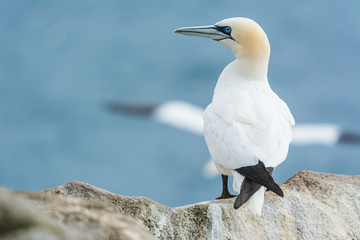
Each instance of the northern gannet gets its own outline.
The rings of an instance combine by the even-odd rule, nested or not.
[[[292,137],[291,127],[296,123],[287,105],[271,89],[268,82],[267,76],[270,53],[270,45],[266,34],[256,22],[247,18],[229,18],[209,26],[179,28],[173,32],[179,34],[209,38],[217,41],[230,48],[236,56],[235,60],[225,67],[219,78],[215,88],[212,102],[206,109],[203,116],[204,122],[204,135],[209,151],[218,171],[222,174],[223,190],[219,199],[230,198],[234,196],[229,193],[227,184],[228,176],[234,176],[233,189],[240,194],[235,199],[234,208],[237,209],[244,204],[253,212],[260,216],[264,200],[264,195],[266,188],[282,197],[283,193],[281,189],[272,178],[272,172],[279,164],[285,160]]]

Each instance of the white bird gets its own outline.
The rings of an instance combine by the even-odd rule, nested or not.
[[[233,187],[234,191],[239,192],[234,204],[236,210],[244,204],[254,213],[261,215],[262,206],[264,201],[264,195],[266,188],[282,197],[283,193],[280,187],[276,184],[271,175],[274,168],[284,161],[287,155],[292,136],[291,126],[296,123],[288,107],[270,88],[267,77],[270,47],[266,34],[256,22],[247,18],[229,18],[210,26],[178,28],[174,32],[179,34],[209,38],[217,41],[230,48],[237,58],[227,65],[219,77],[211,104],[206,109],[203,116],[204,120],[204,135],[209,151],[218,171],[222,174],[223,186],[223,191],[219,199],[234,197],[229,192],[227,186],[228,176],[234,176]]]
[[[168,101],[161,104],[154,104],[150,105],[119,102],[108,102],[106,105],[108,109],[115,113],[122,113],[134,115],[139,115],[151,118],[159,122],[188,131],[197,135],[203,135],[203,115],[204,109],[186,102],[178,100]],[[353,131],[346,131],[339,125],[328,123],[315,123],[301,124],[297,123],[292,129],[292,133],[293,135],[291,144],[300,146],[309,145],[324,145],[330,147],[336,146],[340,144],[352,144],[356,146],[360,143],[360,134]],[[216,177],[219,173],[215,166],[213,161],[210,158],[203,167],[203,177],[210,178]]]
[[[203,115],[204,109],[189,103],[179,100],[173,100],[158,104],[153,104],[149,105],[119,102],[112,101],[106,103],[106,107],[111,111],[115,113],[122,113],[134,115],[139,115],[152,118],[157,121],[163,123],[185,130],[198,135],[203,135]],[[350,130],[346,131],[341,126],[330,123],[297,123],[292,129],[292,140],[291,144],[296,145],[323,145],[331,147],[340,144],[360,144],[360,134]]]

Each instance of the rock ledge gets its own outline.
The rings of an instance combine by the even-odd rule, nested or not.
[[[0,239],[179,239],[360,239],[360,175],[350,176],[300,171],[281,186],[285,194],[285,198],[279,198],[270,192],[266,193],[262,216],[253,215],[245,207],[235,211],[232,207],[234,199],[205,202],[187,206],[172,208],[163,205],[144,197],[129,197],[117,195],[85,183],[74,181],[58,187],[37,192],[13,191],[0,188]]]

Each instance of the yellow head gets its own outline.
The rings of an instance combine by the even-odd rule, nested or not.
[[[270,45],[266,34],[260,26],[254,21],[248,18],[237,17],[235,18],[231,18],[225,19],[213,25],[196,27],[188,27],[176,29],[174,33],[192,36],[196,36],[208,38],[215,40],[230,48],[238,59],[248,61],[267,66],[270,54]]]

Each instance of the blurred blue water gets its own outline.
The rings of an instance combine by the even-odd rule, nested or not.
[[[207,180],[200,173],[209,156],[203,138],[142,118],[113,115],[105,110],[103,103],[109,100],[144,103],[180,99],[204,107],[210,102],[217,77],[226,64],[233,59],[232,52],[219,44],[206,39],[188,38],[172,34],[173,29],[181,26],[208,25],[227,17],[246,16],[256,20],[268,34],[272,48],[269,75],[271,87],[288,103],[298,123],[334,123],[360,133],[360,1],[308,1],[297,2],[279,1],[272,3],[264,0],[247,3],[239,1],[178,1],[68,1],[0,1],[0,185],[9,188],[36,190],[55,186],[77,179],[125,195],[143,195],[170,206],[182,205],[215,198],[221,192],[220,178]],[[323,146],[291,147],[287,160],[275,172],[275,179],[281,183],[301,169],[344,174],[360,174],[360,147],[340,145],[332,148]]]

